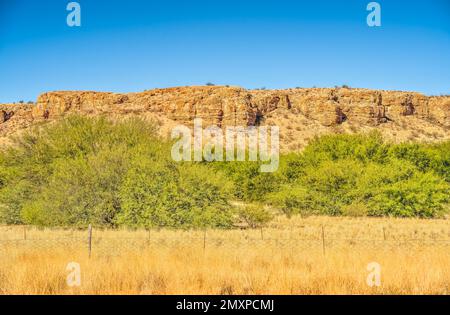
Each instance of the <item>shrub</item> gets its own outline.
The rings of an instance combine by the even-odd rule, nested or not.
[[[450,170],[449,165],[449,142],[436,145],[412,144],[397,145],[384,143],[378,133],[366,135],[336,135],[317,138],[300,154],[289,154],[283,157],[280,164],[281,179],[279,187],[266,196],[266,200],[288,215],[297,214],[306,215],[310,214],[392,216],[407,217],[411,216],[422,217],[440,217],[448,210],[449,194],[448,174]]]
[[[320,214],[320,213],[315,206],[317,202],[310,197],[314,197],[308,192],[307,188],[300,185],[284,185],[279,191],[269,194],[266,199],[270,204],[280,209],[287,217],[291,217],[293,215],[300,215],[305,216],[315,214]]]
[[[278,188],[280,179],[278,175],[273,173],[264,173],[260,172],[261,162],[239,161],[235,161],[233,162],[216,162],[211,164],[216,171],[222,171],[234,184],[233,193],[235,198],[247,201],[263,201],[265,195]]]
[[[346,216],[357,217],[366,216],[369,214],[367,205],[363,203],[359,202],[354,202],[352,203],[347,205],[343,205],[341,209],[342,215]]]
[[[342,207],[353,202],[352,191],[355,187],[357,179],[363,171],[362,167],[359,162],[348,160],[334,162],[328,161],[323,163],[319,167],[315,168],[310,167],[305,169],[304,175],[293,184],[286,186],[283,190],[273,193],[269,198],[273,204],[282,208],[283,212],[289,215],[294,214],[300,214],[304,215],[313,214],[318,214],[337,215],[342,214]]]
[[[226,180],[218,174],[212,173],[207,165],[175,164],[170,157],[170,144],[157,138],[154,125],[140,120],[129,120],[119,123],[114,123],[102,118],[94,119],[72,116],[58,123],[34,130],[19,139],[16,146],[0,153],[0,219],[7,223],[23,223],[47,226],[85,226],[90,223],[100,226],[151,226],[160,225],[178,227],[229,227],[234,215],[228,201],[231,189]]]
[[[423,172],[429,171],[433,171],[444,178],[448,182],[450,182],[450,140],[442,143],[429,145],[420,144],[401,144],[393,146],[390,150],[391,155],[398,159],[405,160],[410,162]]]
[[[233,211],[228,202],[229,196],[229,189],[226,185],[226,180],[211,175],[209,171],[203,166],[196,165],[178,168],[174,165],[168,166],[157,163],[149,163],[145,161],[138,163],[131,168],[125,178],[120,194],[123,210],[118,214],[117,221],[119,225],[142,227],[164,226],[173,227],[216,227],[223,228],[232,226]]]
[[[347,134],[331,135],[327,135],[320,137],[316,137],[305,149],[302,155],[305,160],[311,165],[317,165],[326,160],[353,159],[366,163],[370,161],[381,163],[386,163],[389,157],[389,145],[385,144],[380,133],[377,132],[373,132],[368,134],[363,134],[351,135]]]
[[[399,181],[378,188],[377,192],[373,197],[368,200],[369,215],[378,216],[415,217],[428,218],[437,217],[443,215],[445,206],[450,200],[449,196],[450,192],[449,185],[442,180],[431,173],[415,173],[410,179]]]
[[[273,216],[269,211],[265,210],[262,205],[246,205],[248,206],[241,207],[238,212],[240,219],[246,223],[247,223],[249,227],[254,228],[263,226],[272,220]]]

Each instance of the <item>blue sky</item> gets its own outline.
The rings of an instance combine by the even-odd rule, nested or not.
[[[0,0],[0,102],[7,102],[35,100],[41,92],[59,90],[91,90],[121,92],[131,92],[160,87],[202,85],[206,83],[237,85],[247,88],[327,87],[345,84],[356,87],[381,89],[418,91],[427,94],[450,94],[450,0],[411,1],[401,0],[381,0],[382,26],[370,28],[366,23],[368,1],[356,0],[335,1],[327,0],[306,1],[200,0],[167,0],[163,1],[141,0],[116,1],[110,0],[80,0],[82,26],[71,28],[66,25],[68,0],[31,1],[27,0]]]

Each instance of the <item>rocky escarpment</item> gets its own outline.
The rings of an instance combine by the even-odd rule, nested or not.
[[[110,115],[116,117],[134,115],[152,116],[174,123],[190,123],[194,117],[202,117],[205,124],[214,124],[221,127],[232,125],[249,126],[264,124],[280,124],[284,146],[296,141],[305,142],[314,135],[329,132],[354,132],[376,128],[389,136],[398,140],[406,140],[414,134],[423,140],[439,140],[449,138],[450,118],[450,97],[428,97],[419,93],[345,88],[325,88],[270,90],[248,90],[237,87],[202,86],[199,87],[182,87],[150,90],[145,92],[124,94],[97,92],[51,92],[40,95],[35,105],[0,105],[0,137],[8,135],[37,122],[54,120],[71,113],[79,113],[87,115]]]

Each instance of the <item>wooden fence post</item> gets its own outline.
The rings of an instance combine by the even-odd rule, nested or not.
[[[322,245],[323,255],[325,255],[325,238],[324,227],[322,224],[321,228],[322,240]]]
[[[88,252],[89,258],[91,258],[92,246],[92,228],[91,224],[89,224],[88,229]]]
[[[383,238],[385,242],[386,240],[386,233],[384,225],[383,227]]]

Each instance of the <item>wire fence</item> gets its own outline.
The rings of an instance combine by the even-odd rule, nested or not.
[[[80,251],[90,256],[114,256],[132,252],[138,253],[145,250],[157,251],[162,249],[175,250],[182,248],[193,249],[199,253],[218,250],[224,255],[238,249],[249,249],[271,251],[275,253],[279,251],[306,252],[313,250],[321,251],[325,255],[330,251],[349,250],[356,251],[379,250],[392,250],[405,249],[409,250],[438,249],[450,250],[450,239],[413,238],[389,239],[383,229],[382,238],[370,238],[352,237],[348,238],[331,235],[327,236],[326,229],[322,226],[315,234],[304,236],[291,236],[274,235],[263,229],[254,230],[249,233],[234,231],[203,230],[189,231],[160,230],[160,229],[137,232],[123,233],[112,231],[93,230],[90,226],[87,230],[49,231],[44,232],[36,231],[30,232],[27,227],[23,227],[22,231],[16,229],[9,239],[0,237],[0,255],[7,255],[14,252],[38,252],[52,250],[67,250]]]

